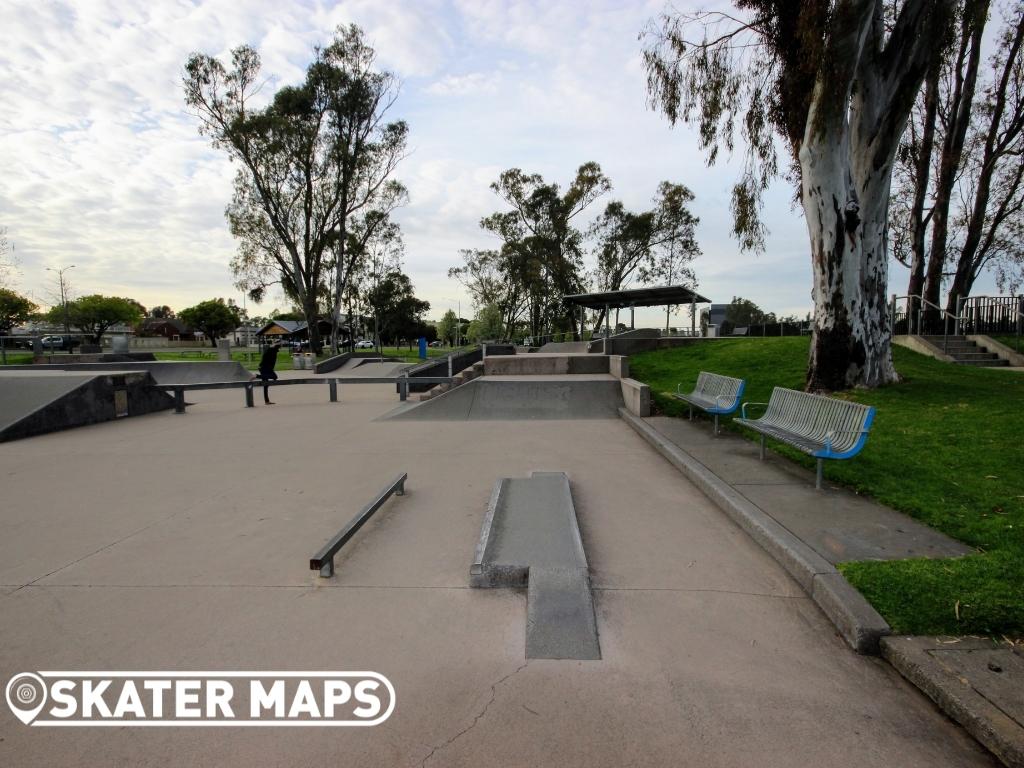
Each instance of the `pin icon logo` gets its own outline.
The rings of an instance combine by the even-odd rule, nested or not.
[[[30,673],[21,673],[11,678],[6,688],[6,698],[9,706],[14,715],[26,725],[31,722],[45,705],[47,698],[47,689],[43,680],[37,675]]]

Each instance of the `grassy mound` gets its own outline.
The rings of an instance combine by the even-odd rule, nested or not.
[[[836,396],[877,407],[877,415],[864,451],[852,460],[825,462],[826,478],[870,496],[978,549],[978,553],[955,559],[844,563],[839,568],[900,634],[1024,634],[1024,374],[949,365],[898,347],[893,354],[903,382],[875,390],[853,390]],[[773,386],[803,389],[809,339],[795,338],[729,339],[671,350],[642,353],[631,358],[632,376],[650,385],[656,407],[668,415],[686,415],[686,405],[669,396],[678,383],[691,390],[699,371],[704,370],[748,379],[744,401],[767,402]],[[772,448],[810,468],[814,460],[777,443]],[[728,418],[722,424],[752,440],[755,434],[732,426]]]

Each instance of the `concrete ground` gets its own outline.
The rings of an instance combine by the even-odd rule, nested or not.
[[[103,766],[113,765],[592,766],[654,765],[747,766],[989,766],[992,759],[884,662],[852,653],[827,620],[779,566],[620,420],[513,422],[373,421],[397,404],[393,385],[345,386],[340,403],[329,404],[323,387],[280,387],[273,407],[244,408],[237,391],[194,392],[187,415],[161,413],[0,445],[0,683],[18,672],[50,669],[373,670],[388,676],[398,693],[395,713],[380,727],[347,729],[27,728],[0,705],[0,765]],[[591,570],[603,661],[524,660],[525,592],[468,589],[468,571],[491,490],[498,476],[524,477],[533,470],[568,472]],[[308,570],[308,559],[381,485],[399,471],[409,471],[405,497],[391,499],[338,557],[336,578],[324,581]]]

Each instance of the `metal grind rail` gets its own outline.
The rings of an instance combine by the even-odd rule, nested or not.
[[[334,557],[344,544],[349,541],[383,504],[393,494],[400,496],[404,496],[404,485],[407,478],[407,473],[402,473],[394,479],[370,502],[365,506],[333,537],[309,560],[310,570],[318,570],[321,578],[328,578],[334,576]]]
[[[397,385],[401,402],[408,399],[410,378],[404,375],[399,377],[344,377],[290,378],[265,381],[258,379],[243,381],[213,382],[186,384],[166,384],[154,385],[157,389],[172,392],[175,400],[175,414],[185,414],[184,391],[245,388],[245,407],[254,407],[253,389],[264,385],[273,386],[282,386],[312,384],[328,384],[330,402],[337,402],[341,384],[392,384]],[[438,384],[451,382],[451,377],[419,377],[413,383]]]

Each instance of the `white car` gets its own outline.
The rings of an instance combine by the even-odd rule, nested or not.
[[[374,343],[369,340],[361,340],[355,343],[355,349],[370,349],[374,348]]]

